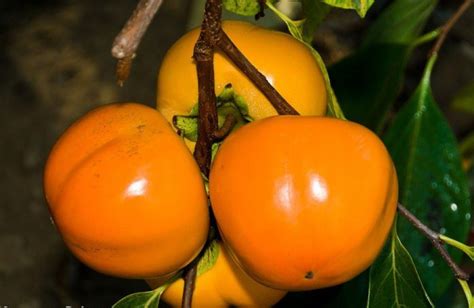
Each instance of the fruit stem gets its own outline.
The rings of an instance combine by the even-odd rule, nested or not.
[[[192,262],[196,264],[194,264],[185,272],[184,277],[183,276],[185,282],[183,295],[182,300],[182,307],[185,308],[191,308],[192,304],[192,295],[194,291],[197,273],[197,262]]]
[[[233,128],[234,126],[237,122],[237,120],[234,115],[230,114],[227,114],[224,121],[223,125],[218,130],[214,131],[213,138],[215,142],[223,140],[230,132]]]
[[[113,57],[118,59],[116,70],[117,82],[121,87],[128,77],[130,71],[133,58],[140,42],[154,16],[163,3],[163,0],[140,0],[136,8],[120,32],[114,40],[111,51]]]
[[[428,238],[436,250],[437,250],[448,265],[457,279],[467,281],[469,280],[469,275],[460,268],[453,260],[445,248],[444,243],[442,239],[440,234],[434,231],[424,224],[412,213],[402,205],[398,202],[398,212],[411,224],[417,229],[427,238]]]

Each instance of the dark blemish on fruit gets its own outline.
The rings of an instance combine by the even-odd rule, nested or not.
[[[139,125],[135,128],[137,128],[139,132],[143,132],[146,126],[145,124],[140,124],[142,125]]]
[[[314,275],[312,271],[308,271],[310,272],[307,272],[304,278],[307,279],[313,279]]]
[[[227,89],[232,88],[232,84],[230,83],[229,83],[225,85],[226,90]]]

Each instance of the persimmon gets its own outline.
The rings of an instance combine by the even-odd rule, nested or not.
[[[325,82],[318,64],[308,48],[303,44],[288,34],[263,28],[242,21],[224,21],[222,25],[224,30],[235,44],[288,102],[302,115],[324,115],[326,111],[326,94]],[[169,49],[161,65],[158,76],[157,87],[157,108],[170,123],[174,115],[188,115],[197,102],[198,94],[196,67],[193,57],[193,49],[201,29],[194,29],[183,36]],[[214,55],[215,87],[216,95],[220,94],[229,83],[237,93],[242,97],[248,107],[249,115],[256,120],[278,114],[267,99],[252,83],[222,52],[217,49]]]
[[[269,307],[277,303],[288,292],[269,288],[257,282],[246,274],[231,258],[225,246],[218,242],[218,256],[216,262],[212,268],[197,277],[195,289],[193,293],[192,307],[200,308],[211,307],[228,307],[232,306],[241,307]],[[178,279],[166,289],[161,298],[163,300],[174,307],[181,307],[184,284],[184,279]],[[149,285],[153,288],[157,287],[164,281],[160,280],[148,280]]]
[[[288,290],[304,290],[333,286],[349,280],[370,266],[383,246],[395,216],[398,190],[397,178],[393,163],[384,145],[376,135],[366,128],[353,122],[321,117],[277,116],[250,123],[228,136],[219,149],[213,163],[209,179],[211,203],[222,237],[243,269],[256,280],[270,287]]]
[[[156,110],[137,103],[124,103],[102,106],[84,115],[64,132],[52,149],[45,168],[44,183],[45,194],[53,220],[69,249],[84,263],[97,271],[114,276],[134,278],[149,278],[171,274],[185,266],[199,253],[207,238],[209,219],[206,193],[198,166],[182,141],[169,124]]]

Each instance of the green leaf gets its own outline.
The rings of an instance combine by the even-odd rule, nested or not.
[[[436,0],[395,0],[377,19],[370,29],[362,47],[352,55],[329,68],[329,73],[333,86],[342,108],[348,119],[358,122],[379,133],[382,131],[386,118],[402,87],[405,68],[417,38],[436,4]]]
[[[329,5],[340,8],[348,9],[352,9],[356,10],[358,14],[363,18],[371,6],[374,2],[374,0],[321,0],[323,1]]]
[[[209,245],[204,253],[200,259],[197,266],[197,275],[199,276],[203,274],[212,268],[215,264],[217,260],[219,253],[219,244],[218,246],[216,239],[209,244]]]
[[[437,56],[433,56],[428,63],[422,81],[413,95],[405,106],[399,112],[385,138],[386,143],[394,161],[398,174],[400,188],[399,193],[400,202],[404,205],[422,221],[436,231],[462,241],[466,240],[470,227],[470,203],[467,179],[462,169],[460,156],[455,138],[448,124],[436,104],[433,98],[430,85],[430,74]],[[405,220],[399,219],[398,224],[398,230],[400,237],[414,257],[417,267],[420,271],[422,280],[432,298],[439,298],[446,290],[453,281],[453,275],[437,251],[432,247],[430,242],[420,234],[414,231],[412,226]],[[454,260],[459,261],[462,253],[450,247],[448,249]]]
[[[165,285],[154,290],[145,292],[134,293],[127,296],[123,298],[114,304],[111,308],[154,308],[159,306],[160,298],[162,294],[165,290],[168,285]]]
[[[420,308],[433,306],[424,288],[412,259],[409,253],[401,242],[396,232],[396,227],[394,226],[390,240],[383,252],[372,266],[370,270],[369,292],[367,308],[390,307],[407,307]]]
[[[452,105],[456,110],[471,113],[469,114],[474,114],[474,81],[463,88],[461,90],[456,96],[453,101]]]
[[[198,118],[195,116],[176,116],[174,117],[173,118],[173,124],[178,130],[178,134],[191,141],[195,142],[197,141],[198,133]]]
[[[252,16],[257,14],[260,10],[260,6],[258,1],[256,0],[223,0],[223,5],[225,9],[229,11],[240,15],[247,16]]]
[[[312,43],[314,33],[318,27],[330,11],[331,7],[324,3],[319,0],[302,0],[303,11],[305,19],[303,25],[303,40],[308,43]]]
[[[325,82],[326,88],[328,95],[327,101],[328,107],[328,115],[341,119],[345,119],[344,113],[342,112],[335,94],[332,88],[331,83],[327,69],[324,62],[318,52],[309,44],[304,40],[303,35],[303,25],[302,21],[292,21],[289,17],[285,15],[272,5],[270,1],[267,1],[267,7],[286,23],[289,31],[293,36],[307,46],[310,50],[316,61],[317,61],[323,75]]]

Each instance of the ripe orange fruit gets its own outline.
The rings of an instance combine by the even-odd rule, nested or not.
[[[247,273],[261,283],[271,287],[288,290],[304,290],[326,287],[343,283],[365,270],[374,260],[382,248],[394,219],[397,201],[398,187],[395,170],[391,159],[384,145],[375,134],[358,124],[333,118],[313,117],[279,116],[250,123],[229,136],[222,144],[213,163],[209,181],[211,202],[222,237]]]
[[[326,92],[325,83],[318,64],[308,48],[303,44],[289,35],[281,32],[268,30],[245,22],[235,21],[223,21],[224,30],[235,44],[289,103],[302,115],[324,115],[326,111]],[[198,93],[196,67],[193,57],[194,45],[199,35],[200,29],[194,29],[179,39],[168,51],[163,61],[159,72],[157,86],[157,108],[170,123],[174,115],[188,115],[192,108],[198,102]],[[241,95],[247,104],[250,116],[256,120],[277,114],[271,104],[246,76],[225,57],[218,49],[214,56],[215,86],[216,95],[222,92],[225,86],[230,83],[237,94]]]
[[[135,103],[105,105],[89,112],[67,129],[54,146],[47,161],[44,178],[44,189],[52,217],[67,246],[84,263],[96,270],[110,275],[134,278],[148,278],[171,274],[186,265],[199,253],[206,240],[209,222],[207,199],[199,168],[184,144],[161,115],[154,109]]]
[[[270,288],[260,284],[247,275],[231,258],[224,245],[219,243],[219,254],[215,265],[209,270],[198,277],[196,283],[196,287],[193,294],[192,307],[200,308],[211,307],[227,307],[231,306],[242,307],[269,307],[277,303],[287,292]],[[161,298],[173,307],[180,307],[181,305],[184,283],[184,279],[179,279],[169,286],[163,294]],[[157,287],[164,281],[154,280],[149,280],[148,282],[153,289]]]

